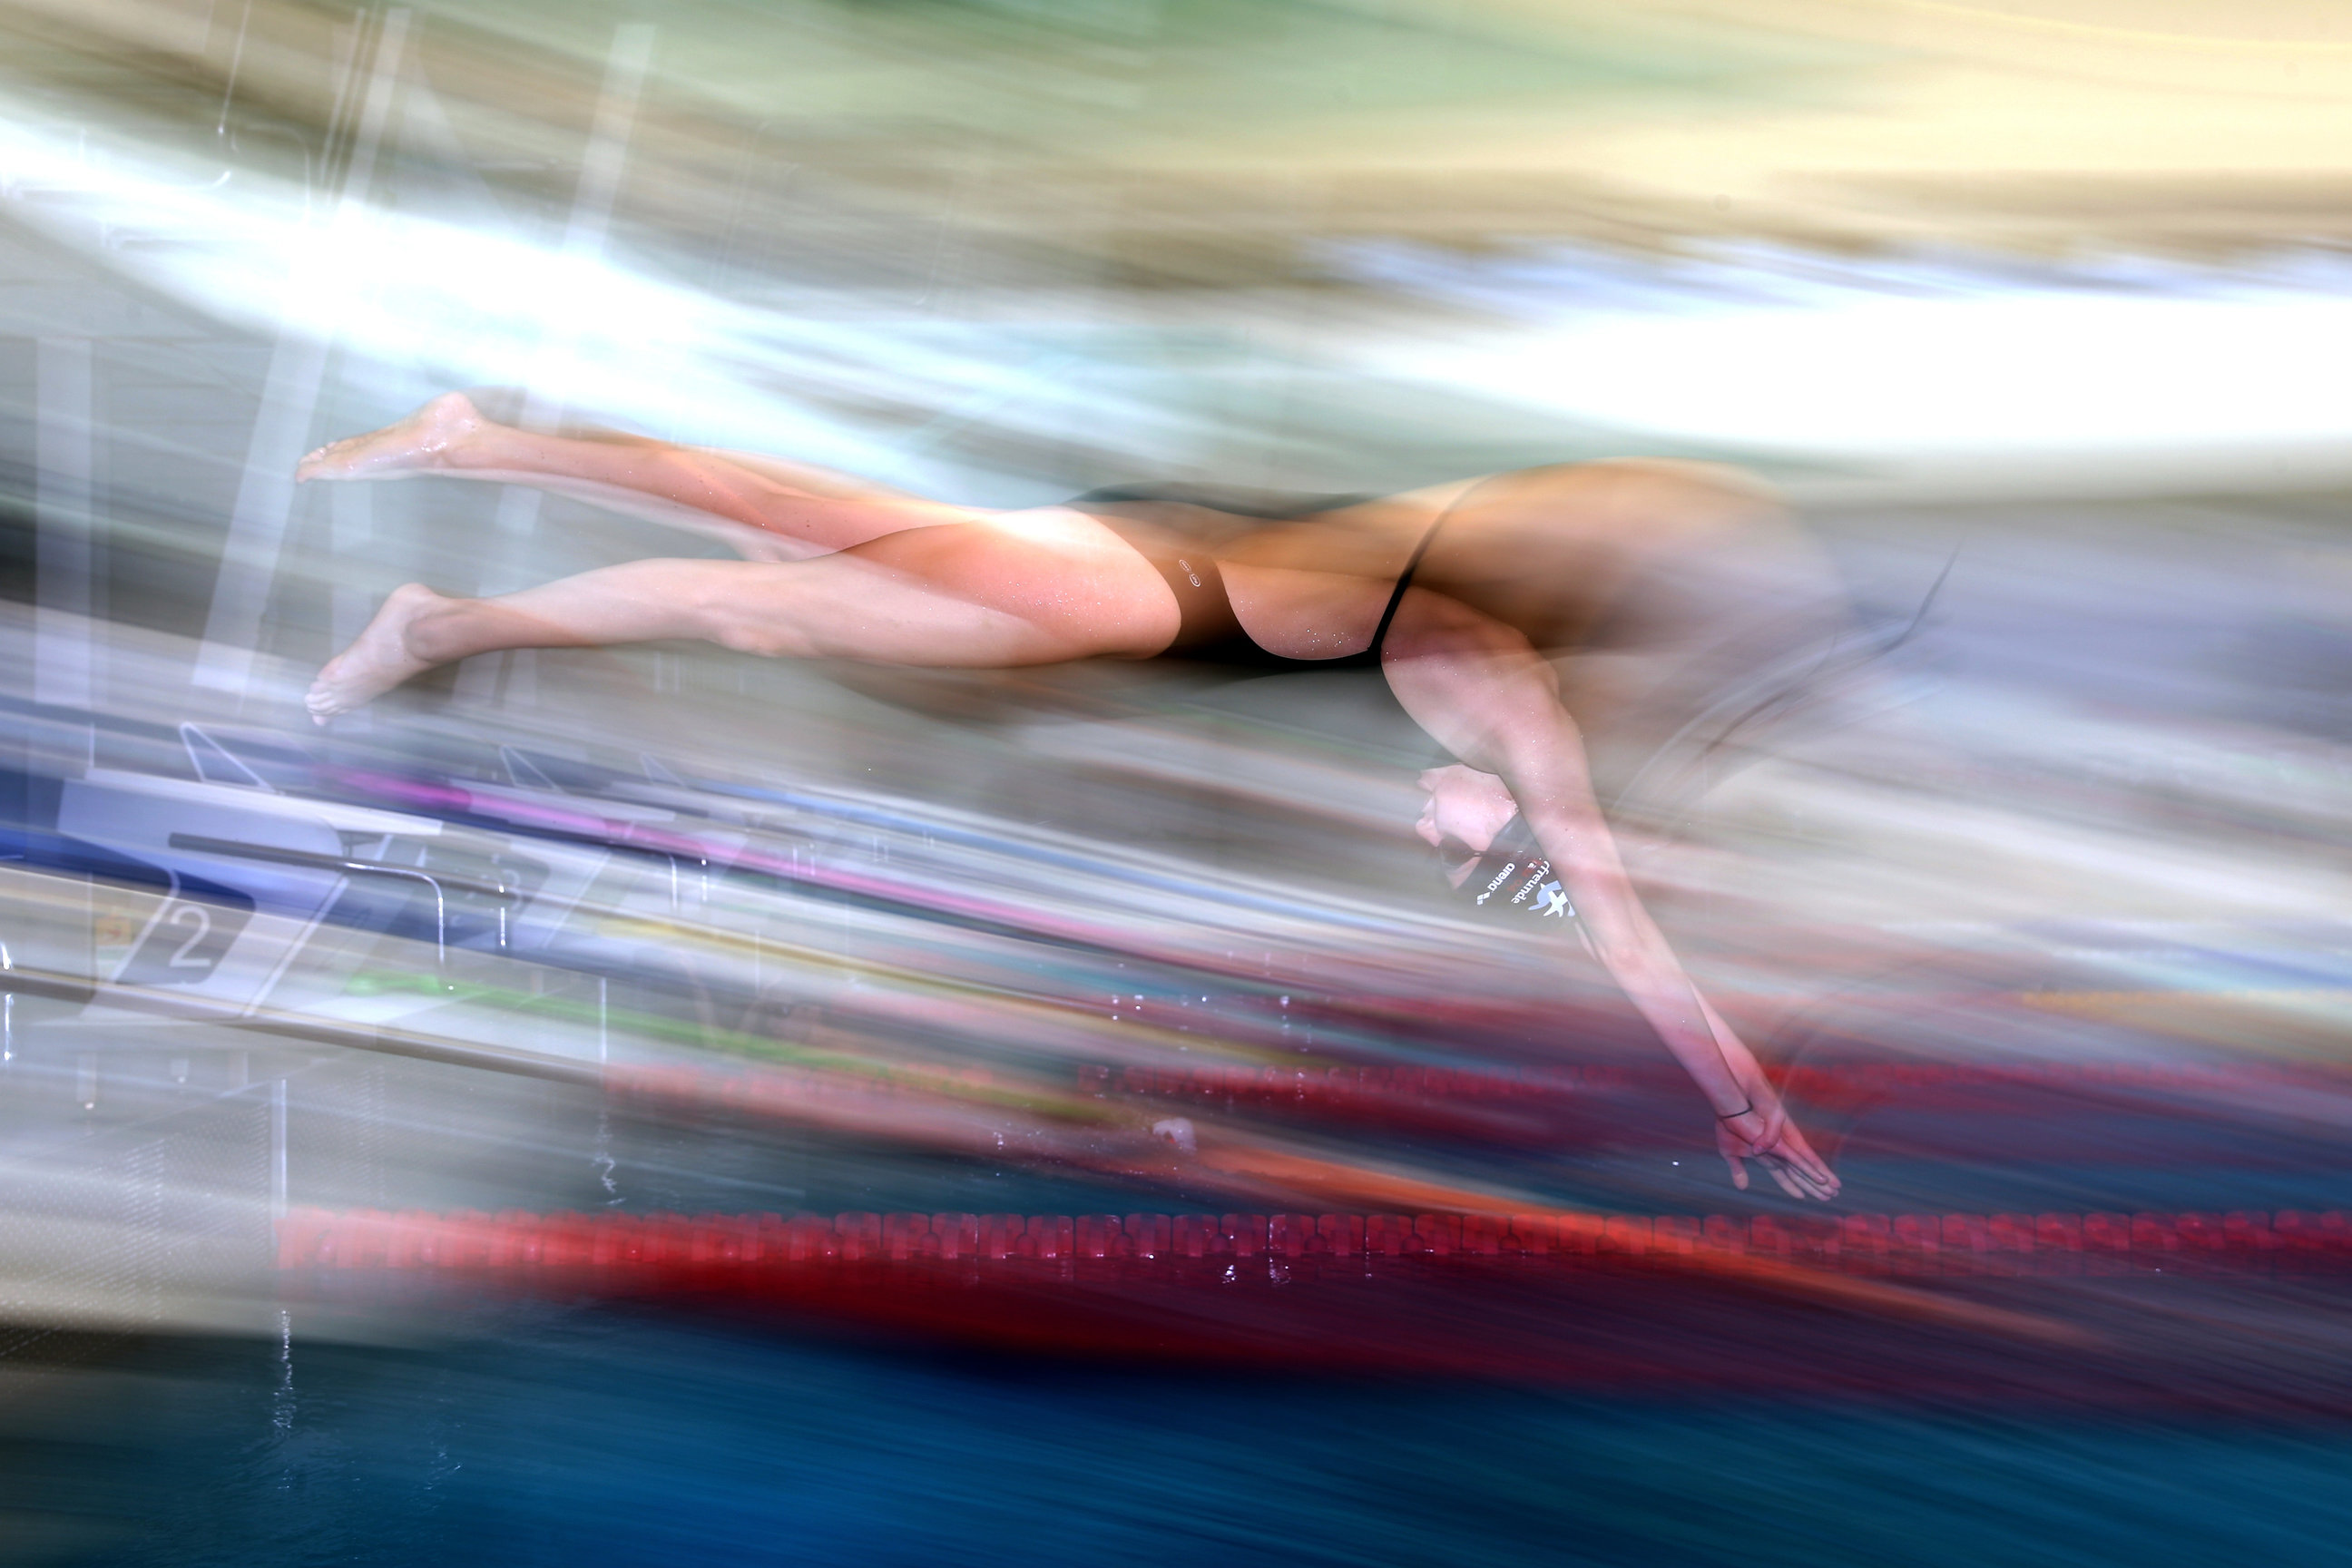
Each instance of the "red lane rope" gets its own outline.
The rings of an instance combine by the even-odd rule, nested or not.
[[[874,1266],[920,1270],[950,1263],[1085,1279],[1089,1265],[1114,1265],[1120,1279],[1211,1280],[1234,1260],[1519,1259],[1570,1268],[1717,1251],[1872,1277],[2053,1277],[2160,1271],[2189,1273],[2336,1272],[2352,1267],[2352,1221],[2342,1212],[1850,1215],[1843,1217],[1376,1215],[1052,1215],[848,1213],[821,1215],[295,1210],[278,1224],[278,1266],[284,1269],[415,1269],[491,1273],[585,1272],[622,1284],[694,1281],[708,1284]]]
[[[1392,1095],[1470,1100],[1534,1100],[1628,1089],[1659,1075],[1611,1066],[1475,1068],[1411,1065],[1269,1066],[1213,1064],[1084,1066],[1077,1071],[1077,1086],[1084,1092],[1279,1101],[1307,1098]],[[1786,1092],[1814,1099],[1927,1089],[2074,1089],[2201,1091],[2273,1087],[2352,1087],[2345,1074],[2328,1069],[2254,1064],[2022,1063],[1857,1062],[1788,1068],[1781,1086]]]

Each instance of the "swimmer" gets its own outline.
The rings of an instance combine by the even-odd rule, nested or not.
[[[525,484],[725,538],[744,560],[636,560],[489,599],[452,598],[414,583],[395,590],[352,644],[320,669],[306,705],[321,724],[434,667],[489,651],[692,638],[764,657],[835,658],[927,668],[1001,668],[1103,658],[1188,659],[1269,670],[1378,667],[1403,710],[1459,763],[1426,774],[1423,837],[1482,854],[1516,818],[1551,861],[1594,952],[1700,1090],[1715,1118],[1717,1146],[1741,1190],[1756,1163],[1790,1196],[1827,1200],[1840,1190],[1740,1037],[1699,994],[1636,894],[1598,802],[1580,714],[1619,718],[1656,705],[1663,682],[1637,660],[1602,658],[1566,689],[1549,657],[1597,649],[1618,655],[1727,647],[1724,627],[1770,620],[1786,585],[1810,583],[1812,569],[1770,500],[1734,472],[1695,464],[1618,461],[1521,470],[1385,497],[1291,498],[1168,486],[1097,491],[1065,505],[1003,512],[952,507],[811,467],[626,436],[536,434],[490,420],[463,394],[446,395],[389,427],[324,447],[301,460],[299,480],[383,480],[434,476]]]

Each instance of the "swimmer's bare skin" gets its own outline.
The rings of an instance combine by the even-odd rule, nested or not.
[[[462,467],[479,444],[487,424],[466,394],[454,392],[435,398],[402,420],[374,431],[329,443],[306,455],[296,467],[296,481],[404,479]]]
[[[320,670],[305,698],[305,705],[314,722],[323,725],[333,718],[362,706],[434,666],[434,660],[419,657],[409,649],[407,634],[417,618],[452,602],[418,583],[394,589],[356,640]]]
[[[1416,835],[1433,848],[1442,848],[1450,841],[1472,850],[1472,858],[1446,868],[1450,884],[1458,888],[1487,847],[1518,813],[1518,805],[1501,778],[1459,764],[1424,770],[1416,781],[1427,796],[1416,825]]]
[[[1750,1109],[1747,1113],[1717,1120],[1717,1145],[1739,1190],[1749,1184],[1744,1162],[1754,1159],[1790,1196],[1827,1199],[1840,1191],[1839,1181],[1788,1117],[1778,1094],[1738,1034],[1695,991],[1690,994],[1705,1020],[1712,1043]],[[1452,841],[1482,855],[1520,810],[1504,779],[1459,763],[1424,771],[1417,782],[1428,795],[1415,831],[1434,848]],[[1448,869],[1451,881],[1458,887],[1475,859]]]
[[[1512,802],[1567,884],[1594,952],[1691,1078],[1717,1117],[1717,1145],[1743,1189],[1751,1158],[1795,1197],[1834,1197],[1838,1180],[1794,1129],[1751,1052],[1696,991],[1633,887],[1594,794],[1583,737],[1544,649],[1572,646],[1607,616],[1622,585],[1661,573],[1694,590],[1635,629],[1662,645],[1696,633],[1727,604],[1718,563],[1752,537],[1793,561],[1770,531],[1770,506],[1741,480],[1695,466],[1627,461],[1532,469],[1365,502],[1243,533],[1234,559],[1218,556],[1234,614],[1257,646],[1290,658],[1339,658],[1380,642],[1382,674],[1407,712],[1483,783],[1471,791],[1486,819]],[[769,657],[824,658],[931,668],[1005,668],[1098,658],[1150,658],[1169,648],[1183,621],[1173,591],[1154,564],[1098,517],[1061,506],[1003,514],[947,506],[794,465],[632,437],[549,436],[495,424],[454,394],[380,431],[322,448],[303,462],[306,479],[442,476],[516,482],[592,498],[648,518],[759,536],[787,559],[633,561],[491,599],[446,598],[416,584],[400,589],[359,639],[321,671],[308,704],[321,723],[431,667],[487,651],[689,638]],[[1392,592],[1409,558],[1423,565],[1402,594]]]
[[[520,484],[589,500],[627,514],[719,539],[747,561],[801,561],[912,528],[968,521],[975,514],[805,466],[610,433],[551,436],[489,420],[467,394],[450,392],[381,429],[327,444],[306,456],[297,467],[297,482],[383,480],[438,477]]]
[[[554,482],[532,468],[532,454],[519,448],[520,433],[486,418],[465,393],[452,393],[435,398],[411,415],[380,429],[329,444],[308,454],[297,467],[297,483],[383,481],[439,476],[535,483],[566,493],[579,494],[630,513],[717,539],[745,560],[798,560],[810,552],[786,537],[696,508],[667,505],[632,489],[573,478]]]

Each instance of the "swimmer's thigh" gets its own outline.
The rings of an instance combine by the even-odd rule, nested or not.
[[[1152,565],[1102,525],[1072,511],[1046,509],[893,533],[821,558],[788,563],[724,563],[732,569],[709,584],[699,613],[712,641],[771,657],[834,658],[935,668],[1004,668],[1105,656],[1147,656],[1174,637],[1178,615],[1173,596]]]

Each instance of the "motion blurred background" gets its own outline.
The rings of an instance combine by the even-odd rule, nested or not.
[[[488,594],[635,555],[714,553],[706,542],[520,489],[439,482],[307,488],[295,461],[455,386],[493,387],[518,418],[578,422],[814,461],[947,500],[1003,508],[1143,479],[1383,492],[1538,462],[1645,454],[1735,463],[1780,487],[1852,604],[1852,632],[1821,656],[1641,749],[1600,758],[1636,869],[1693,972],[1801,1092],[1799,1111],[1838,1149],[1845,1212],[2287,1215],[2346,1207],[2345,842],[2352,776],[2352,16],[2288,0],[1003,0],[392,7],[226,0],[0,0],[0,526],[9,797],[0,1559],[31,1561],[2315,1562],[2351,1527],[2341,1282],[2263,1271],[1939,1287],[2092,1334],[2106,1360],[2078,1380],[2019,1371],[1998,1334],[1929,1345],[1889,1306],[1756,1306],[1685,1279],[1646,1340],[1620,1321],[1499,1324],[1484,1286],[1415,1295],[1371,1333],[1395,1375],[1335,1369],[1195,1371],[1219,1332],[1262,1352],[1286,1308],[1194,1313],[1186,1356],[1008,1354],[929,1332],[877,1345],[816,1334],[805,1316],[275,1279],[270,1226],[293,1209],[751,1213],[1381,1207],[1379,1181],[1491,1194],[1504,1206],[1690,1216],[1791,1211],[1730,1191],[1657,1047],[1574,956],[1446,911],[1412,835],[1414,770],[1435,759],[1372,688],[1312,677],[1209,687],[1157,670],[1077,670],[1014,681],[760,663],[700,647],[526,654],[476,661],[311,734],[298,703],[310,675],[395,584]],[[1234,1073],[1484,1071],[1486,1082],[1578,1085],[1500,1121],[1409,1089],[1370,1108],[1238,1102]],[[841,1115],[711,1107],[723,1074],[999,1075]],[[238,878],[206,788],[313,803],[302,897]],[[1171,1170],[1135,1152],[1163,1112],[1332,1176],[1318,1189]],[[253,915],[222,950],[175,948],[148,974],[137,955],[203,883]],[[434,926],[420,894],[352,915],[342,900],[396,867],[462,882]],[[155,1010],[194,952],[206,1007]],[[620,1063],[704,1089],[616,1094]]]

